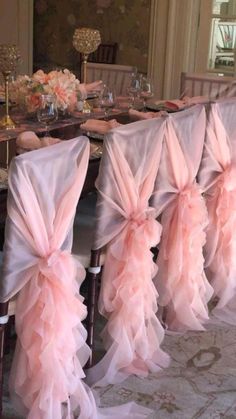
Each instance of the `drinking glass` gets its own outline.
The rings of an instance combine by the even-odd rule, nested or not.
[[[146,108],[147,100],[153,97],[153,87],[152,80],[148,77],[142,76],[140,86],[140,96],[143,100],[143,108],[145,112]]]
[[[127,88],[127,92],[130,97],[131,95],[132,101],[132,106],[134,109],[136,100],[140,96],[141,82],[140,75],[137,73],[132,73],[130,81],[130,83]]]
[[[45,131],[44,136],[50,137],[49,130],[49,125],[56,121],[58,117],[58,112],[55,101],[55,97],[52,95],[43,94],[40,98],[40,103],[39,107],[37,111],[37,120],[45,126]]]
[[[115,90],[105,85],[101,92],[99,96],[99,103],[100,107],[104,109],[105,117],[105,119],[108,119],[109,115],[109,110],[113,108],[115,105],[116,101],[116,97]]]

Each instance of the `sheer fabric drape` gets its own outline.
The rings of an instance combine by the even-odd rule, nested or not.
[[[77,204],[86,174],[90,150],[88,138],[80,137],[74,140],[67,141],[51,147],[24,154],[14,159],[11,166],[9,177],[8,217],[4,250],[3,276],[0,297],[1,301],[6,301],[18,293],[17,304],[15,316],[18,339],[10,377],[10,387],[12,400],[17,412],[30,419],[57,419],[77,417],[81,419],[116,419],[125,418],[141,419],[150,415],[150,410],[132,402],[118,407],[99,408],[93,392],[82,380],[85,376],[83,368],[91,353],[86,343],[87,334],[81,322],[86,317],[87,311],[80,293],[80,285],[85,276],[85,270],[71,255],[73,221]]]
[[[159,172],[156,181],[152,204],[161,216],[161,222],[163,229],[157,260],[158,271],[154,281],[158,291],[159,297],[158,301],[160,305],[166,307],[166,323],[169,330],[184,331],[189,329],[198,330],[204,330],[203,324],[208,320],[208,311],[207,304],[212,294],[212,289],[207,280],[204,271],[203,245],[205,244],[205,229],[208,222],[208,218],[205,204],[199,185],[195,182],[201,159],[204,141],[206,121],[205,110],[203,106],[199,105],[185,111],[167,117],[165,136]]]
[[[218,303],[212,313],[216,316],[231,323],[235,324],[236,316],[236,232],[236,132],[236,103],[235,99],[228,99],[226,100],[221,100],[211,105],[209,113],[206,135],[206,142],[202,162],[199,173],[199,181],[205,192],[205,198],[209,215],[209,224],[207,230],[207,239],[205,249],[206,269],[207,275],[214,289],[214,293],[219,299]]]
[[[76,139],[38,151],[31,152],[15,158],[11,165],[9,179],[8,215],[4,248],[3,277],[1,284],[1,301],[6,301],[18,292],[15,320],[18,339],[11,372],[10,381],[11,396],[17,411],[28,418],[37,418],[58,419],[70,416],[75,409],[80,406],[82,417],[91,417],[96,408],[91,391],[85,387],[81,380],[84,376],[82,368],[89,355],[89,349],[86,344],[86,332],[81,322],[86,317],[86,308],[79,293],[79,287],[85,276],[85,272],[82,266],[76,265],[71,253],[72,235],[72,225],[77,203],[84,181],[87,169],[89,154],[89,142],[84,136]]]
[[[107,319],[107,323],[102,333],[104,344],[107,352],[102,360],[88,372],[88,382],[102,385],[121,381],[130,374],[136,374],[140,376],[146,376],[149,371],[157,371],[168,365],[169,357],[159,348],[164,336],[163,329],[156,316],[157,308],[157,293],[152,280],[157,268],[153,262],[153,257],[150,248],[159,242],[161,231],[161,226],[156,220],[156,210],[149,206],[149,199],[152,193],[159,165],[165,124],[165,119],[147,120],[114,129],[107,135],[104,145],[104,152],[99,174],[96,185],[99,193],[97,226],[95,242],[95,248],[98,249],[106,245],[106,258],[103,270],[102,281],[99,302],[99,310]]]

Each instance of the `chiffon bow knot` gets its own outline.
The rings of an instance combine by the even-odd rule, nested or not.
[[[52,275],[52,271],[55,275],[56,274],[67,258],[68,263],[72,258],[71,255],[68,251],[63,251],[59,249],[56,249],[44,257],[40,259],[38,264],[39,270],[43,275],[47,277]]]
[[[128,219],[131,224],[130,223],[131,228],[136,228],[141,226],[147,223],[147,222],[156,218],[156,212],[155,208],[151,207],[148,207],[148,208],[135,211],[131,213]]]
[[[114,240],[113,244],[111,246],[111,251],[113,255],[116,259],[125,261],[131,258],[139,258],[142,253],[144,248],[149,248],[156,246],[160,239],[162,228],[158,221],[155,220],[156,215],[156,211],[153,207],[149,207],[144,209],[139,209],[131,213],[127,219],[126,225]]]

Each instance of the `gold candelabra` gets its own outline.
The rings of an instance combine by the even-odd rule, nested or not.
[[[83,83],[87,83],[87,62],[89,54],[95,51],[98,47],[101,42],[101,38],[99,30],[88,28],[79,28],[75,30],[73,37],[73,45],[77,51],[82,54],[82,69],[81,74]],[[91,108],[87,101],[83,101],[83,113],[91,113]]]
[[[11,118],[9,114],[9,83],[11,74],[16,70],[17,63],[20,57],[19,51],[17,45],[0,44],[0,70],[3,74],[5,86],[5,113],[4,117],[0,121],[0,127],[4,128],[7,130],[15,128],[15,123]]]

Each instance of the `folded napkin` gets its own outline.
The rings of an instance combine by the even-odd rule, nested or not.
[[[132,97],[128,96],[117,96],[116,101],[116,103],[119,109],[126,109],[131,107],[132,105],[132,101],[133,103]]]
[[[165,107],[174,111],[184,109],[191,106],[202,103],[208,103],[209,101],[210,100],[206,97],[202,96],[191,97],[184,96],[182,99],[168,100],[164,102],[163,103]]]
[[[26,131],[19,134],[16,140],[17,150],[17,154],[21,154],[27,151],[30,151],[38,149],[55,144],[61,141],[61,140],[57,138],[47,137],[43,137],[41,140],[34,132],[30,131]]]
[[[94,132],[104,135],[102,134],[106,134],[108,131],[121,125],[122,124],[118,123],[116,119],[113,119],[108,121],[92,119],[88,119],[86,122],[80,125],[80,128],[85,131],[90,132]]]
[[[103,83],[102,80],[97,80],[97,81],[90,83],[80,83],[79,85],[79,89],[81,96],[81,100],[82,100],[86,99],[89,93],[93,92],[97,92],[101,91],[103,87]]]
[[[155,112],[144,112],[138,111],[134,109],[129,109],[129,111],[128,112],[131,117],[139,120],[142,120],[156,118],[160,117],[166,114],[167,113],[163,111]]]

